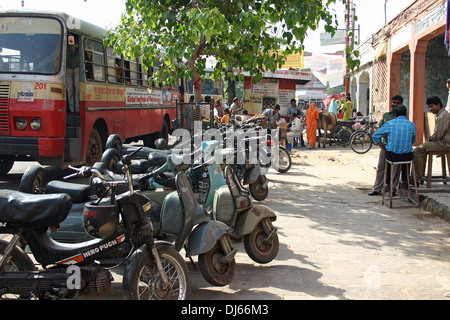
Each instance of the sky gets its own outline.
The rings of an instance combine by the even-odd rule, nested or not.
[[[119,23],[121,15],[125,10],[125,0],[22,0],[0,0],[0,8],[4,9],[13,8],[20,8],[24,2],[24,8],[52,9],[63,12],[104,27],[111,27]],[[388,23],[402,11],[411,4],[414,0],[353,0],[358,19],[356,26],[360,25],[360,42],[364,41],[372,34],[378,31],[385,23],[385,15],[384,8],[386,2],[386,14]],[[304,43],[305,47],[305,51],[316,53],[324,53],[335,52],[343,49],[344,45],[320,46],[320,33],[324,32],[323,23],[317,30],[308,32],[308,36]],[[342,3],[342,0],[337,0],[335,5],[331,8],[338,16],[339,28],[345,28],[345,7]]]

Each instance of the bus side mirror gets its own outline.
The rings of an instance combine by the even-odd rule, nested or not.
[[[74,36],[68,36],[68,44],[71,45],[75,45],[75,41]]]

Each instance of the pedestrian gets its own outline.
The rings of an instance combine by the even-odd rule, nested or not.
[[[332,98],[328,108],[329,112],[334,113],[336,116],[337,118],[338,111],[337,113],[338,104],[335,99],[336,98]]]
[[[377,130],[373,136],[373,142],[381,147],[380,148],[385,150],[385,159],[396,162],[413,160],[414,156],[413,151],[413,145],[416,140],[416,125],[406,118],[407,110],[405,106],[401,105],[393,108],[396,118],[389,121]],[[406,170],[406,166],[402,166],[402,174],[403,186],[407,187],[407,177],[408,173]],[[389,185],[391,180],[390,174],[391,172],[389,164],[385,170],[387,170],[386,175],[386,184]],[[381,139],[387,135],[387,145],[384,144]]]
[[[431,112],[436,115],[436,120],[434,132],[429,138],[428,141],[418,146],[414,150],[414,164],[417,180],[422,180],[424,173],[424,164],[426,160],[426,155],[428,151],[450,151],[450,132],[449,128],[450,120],[450,113],[445,110],[439,97],[433,96],[427,99],[426,102]]]
[[[306,131],[308,143],[310,147],[308,148],[312,149],[315,148],[316,141],[317,137],[317,129],[319,116],[319,112],[316,107],[316,103],[311,103],[309,107],[306,112]]]
[[[220,122],[220,120],[223,116],[223,112],[222,110],[222,115],[220,115],[220,110],[221,106],[219,101],[217,101],[214,107],[214,120],[218,122]]]
[[[220,118],[223,117],[224,113],[224,109],[222,104],[221,101],[222,100],[217,100],[216,103],[216,107],[218,111],[218,115]]]
[[[385,149],[380,148],[378,163],[376,173],[376,178],[372,190],[368,195],[370,196],[381,195],[384,183],[385,157]],[[381,120],[379,121],[378,126],[380,128],[386,123],[391,120],[397,118],[393,109],[396,106],[402,105],[403,101],[403,97],[400,95],[395,95],[391,100],[390,109],[388,112],[384,113]],[[398,168],[394,168],[394,173],[396,177],[398,176]],[[386,139],[382,137],[382,141],[386,146],[387,142]],[[398,185],[398,180],[396,179],[394,182],[394,186]],[[394,191],[395,193],[395,187]]]
[[[350,94],[347,94],[343,104],[342,110],[343,116],[343,121],[348,122],[351,116],[353,108],[353,102],[351,101]]]

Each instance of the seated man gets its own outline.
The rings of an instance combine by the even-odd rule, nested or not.
[[[429,151],[450,151],[450,132],[449,128],[450,120],[450,114],[444,109],[440,98],[435,96],[427,98],[426,102],[431,112],[437,115],[434,133],[429,137],[428,141],[416,147],[414,151],[414,163],[417,180],[421,180],[424,174],[424,164],[426,160],[426,153]]]
[[[385,159],[392,161],[409,161],[414,159],[413,151],[413,145],[416,139],[416,128],[415,124],[406,118],[407,111],[405,105],[395,106],[394,111],[396,118],[386,123],[376,131],[373,137],[373,142],[386,150]],[[387,167],[386,178],[387,179],[386,184],[390,184],[390,167]],[[405,181],[407,174],[405,166],[402,170],[402,179]],[[381,138],[387,136],[388,142],[386,146],[383,144]]]
[[[291,113],[290,115],[291,125],[290,123],[290,128],[288,128],[287,137],[289,144],[290,142],[293,147],[294,145],[294,137],[301,137],[301,145],[304,146],[304,143],[302,135],[302,131],[301,122],[300,118],[297,117],[295,113]]]

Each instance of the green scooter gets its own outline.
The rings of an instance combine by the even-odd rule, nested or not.
[[[277,231],[272,222],[276,220],[276,216],[273,210],[264,205],[258,204],[253,204],[247,189],[243,188],[239,180],[230,165],[225,168],[225,177],[227,186],[220,187],[215,193],[213,204],[213,216],[215,220],[223,222],[233,229],[234,237],[239,238],[244,238],[244,246],[246,251],[250,258],[256,262],[263,264],[268,263],[276,257],[279,250],[279,241]]]

